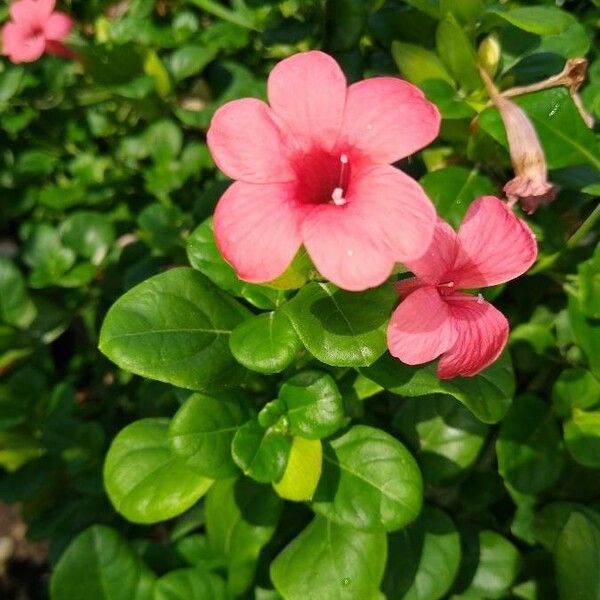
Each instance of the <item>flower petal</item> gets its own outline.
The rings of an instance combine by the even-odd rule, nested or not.
[[[73,26],[73,21],[69,16],[61,12],[54,12],[44,24],[44,33],[47,40],[55,41],[59,41],[68,36]]]
[[[426,252],[419,258],[415,260],[405,262],[405,266],[411,270],[417,277],[430,284],[435,285],[441,283],[449,283],[452,281],[447,278],[447,274],[452,272],[459,249],[459,245],[458,236],[451,226],[444,221],[438,218],[433,238]]]
[[[339,206],[325,204],[315,206],[302,222],[302,239],[310,257],[321,275],[343,289],[351,291],[359,291],[382,284],[391,274],[395,262],[390,251],[378,236],[376,231],[365,223],[356,212],[351,211],[349,205]]]
[[[34,62],[43,55],[45,46],[45,39],[41,36],[30,38],[24,30],[17,24],[10,22],[3,27],[2,36],[3,53],[8,56],[12,63]]]
[[[251,184],[243,182],[234,182],[226,191],[218,202],[214,217],[214,228],[217,245],[227,261],[231,263],[240,278],[252,282],[266,282],[271,281],[283,273],[290,264],[301,245],[300,230],[301,210],[293,200],[294,188],[288,184]]]
[[[377,163],[392,163],[413,153],[426,146],[435,139],[439,131],[441,119],[439,112],[435,105],[428,101],[420,90],[411,84],[398,78],[386,77],[377,77],[359,82],[350,86],[347,96],[341,135],[341,144],[345,143],[357,149]]]
[[[302,237],[308,252],[321,274],[337,285],[347,290],[356,291],[379,285],[390,276],[394,263],[421,255],[428,246],[432,237],[436,218],[433,206],[417,183],[399,170],[387,165],[379,165],[353,175],[346,196],[346,204],[339,206],[332,204],[316,205],[307,216],[302,226]]]
[[[463,288],[482,287],[494,285],[511,280],[526,272],[535,261],[537,254],[537,244],[533,233],[527,224],[516,216],[508,206],[496,197],[486,196],[478,199],[470,205],[458,233],[460,248],[452,276],[458,287]]]
[[[13,21],[17,24],[27,28],[34,26],[42,26],[45,21],[49,18],[55,6],[55,0],[16,0],[10,4],[10,14]]]
[[[400,170],[388,165],[378,165],[353,176],[347,195],[349,211],[355,215],[357,230],[369,230],[372,236],[380,239],[397,262],[406,262],[420,257],[430,245],[435,231],[437,217],[433,205],[419,184]]]
[[[453,347],[443,355],[438,365],[437,375],[443,379],[459,376],[471,376],[475,375],[495,361],[499,356],[504,348],[508,339],[509,325],[504,315],[488,302],[476,297],[457,293],[445,298],[450,310],[452,320],[457,336],[457,340]]]
[[[212,155],[218,167],[231,178],[252,183],[274,183],[291,181],[296,177],[288,158],[285,135],[278,126],[271,110],[264,102],[253,98],[246,98],[227,103],[218,110],[213,117],[207,136],[207,142]]]
[[[278,63],[271,72],[268,81],[268,98],[273,111],[286,123],[304,149],[317,145],[328,151],[332,149],[337,139],[342,122],[347,88],[345,76],[335,60],[327,54],[317,51],[312,51],[296,54]]]
[[[448,350],[455,344],[457,337],[453,326],[449,308],[435,288],[430,286],[418,289],[409,295],[397,308],[393,314],[389,324],[387,333],[388,347],[391,354],[407,364],[414,365],[429,362]]]

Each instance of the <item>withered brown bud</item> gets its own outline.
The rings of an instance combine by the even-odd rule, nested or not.
[[[548,174],[544,152],[534,127],[526,113],[512,101],[501,96],[485,70],[481,68],[481,74],[493,104],[498,108],[506,130],[512,164],[516,176],[503,187],[510,205],[520,200],[523,208],[529,214],[535,212],[541,203],[554,200],[555,196],[554,186],[547,179]]]

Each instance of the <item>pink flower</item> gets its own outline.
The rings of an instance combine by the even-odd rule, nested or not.
[[[55,0],[15,0],[10,7],[11,21],[6,24],[2,31],[2,38],[3,52],[14,63],[33,62],[39,59],[45,52],[68,57],[75,56],[61,42],[71,31],[73,23],[70,17],[61,12],[54,12]]]
[[[423,257],[406,265],[418,277],[399,282],[398,289],[404,299],[395,311],[388,327],[388,346],[391,354],[410,365],[426,363],[442,355],[436,372],[441,379],[475,375],[496,360],[506,344],[509,327],[505,316],[480,296],[463,293],[461,289],[486,287],[509,281],[524,273],[535,261],[537,254],[535,237],[525,222],[516,217],[508,207],[496,197],[486,196],[478,199],[470,206],[457,235],[447,223],[439,219],[431,246]]]
[[[246,98],[227,103],[216,112],[208,132],[208,144],[216,164],[235,181],[220,199],[214,217],[215,236],[220,250],[242,279],[253,282],[268,282],[283,274],[303,243],[320,274],[344,289],[357,290],[379,285],[389,277],[395,263],[415,259],[425,252],[432,238],[436,220],[434,208],[417,182],[389,164],[409,155],[430,143],[439,132],[440,114],[416,87],[398,78],[376,77],[348,86],[338,63],[325,53],[314,51],[295,55],[278,63],[267,80],[270,106],[257,99]]]

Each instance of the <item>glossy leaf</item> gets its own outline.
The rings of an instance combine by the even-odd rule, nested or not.
[[[324,372],[316,371],[303,371],[286,380],[280,389],[278,398],[286,405],[286,413],[291,433],[310,439],[320,439],[330,436],[343,426],[345,422],[345,417],[342,399],[339,389],[332,377]]]
[[[272,486],[280,497],[293,501],[308,501],[312,499],[322,473],[322,466],[323,456],[321,440],[311,440],[300,437],[294,435],[283,477]]]
[[[500,433],[495,447],[498,459],[498,469],[507,482],[519,492],[529,494],[537,494],[547,489],[555,483],[560,476],[564,461],[559,429],[551,410],[544,402],[534,396],[526,395],[516,398],[500,427]]]
[[[239,472],[231,455],[231,445],[236,432],[251,416],[248,400],[243,392],[221,392],[215,397],[202,394],[192,394],[172,419],[169,429],[169,436],[172,449],[185,460],[188,466],[198,474],[211,479],[220,479],[234,476]]]
[[[569,368],[561,372],[553,387],[552,392],[553,405],[558,414],[562,416],[568,416],[574,408],[585,409],[591,408],[600,403],[600,383],[589,371],[579,368]]]
[[[121,431],[113,441],[105,459],[104,470],[104,482],[108,496],[117,510],[129,520],[138,523],[153,523],[169,519],[184,512],[203,496],[212,484],[212,480],[199,476],[187,466],[184,460],[171,451],[168,436],[168,421],[163,419],[142,419],[131,424]]]
[[[415,450],[426,480],[433,482],[441,482],[455,477],[474,464],[486,440],[488,427],[479,421],[455,399],[446,395],[433,395],[406,399],[394,417],[394,424]]]
[[[112,529],[101,525],[95,525],[77,536],[70,544],[58,563],[52,576],[50,587],[51,600],[73,600],[77,598],[87,598],[101,600],[147,600],[152,597],[152,591],[156,578],[119,533]]]
[[[485,423],[496,423],[503,418],[511,403],[515,385],[512,364],[508,355],[504,354],[494,363],[475,377],[446,380],[439,380],[435,373],[436,366],[432,364],[422,367],[410,367],[387,355],[382,358],[370,368],[361,370],[363,374],[381,385],[386,389],[401,396],[417,397],[437,393],[449,394],[464,404],[477,418]]]
[[[416,518],[421,509],[423,494],[421,474],[413,457],[400,442],[382,430],[362,425],[356,425],[343,435],[324,446],[324,456],[323,473],[312,504],[313,510],[334,522],[365,531],[393,531],[406,525]]]
[[[564,424],[564,434],[566,447],[573,458],[579,463],[587,467],[600,468],[600,411],[591,412],[575,409],[571,419]]]
[[[203,276],[191,269],[179,268],[158,275],[138,285],[119,299],[108,312],[100,333],[99,346],[102,352],[121,367],[143,376],[191,389],[203,390],[219,384],[232,385],[243,377],[243,373],[229,352],[228,339],[234,327],[247,317],[247,311],[232,299],[221,292]]]
[[[319,590],[319,594],[331,600],[375,599],[384,570],[386,559],[386,536],[381,533],[369,533],[338,525],[318,516],[275,558],[271,566],[271,578],[276,588],[286,600],[301,600],[313,597],[315,590]]]
[[[384,353],[386,346],[385,331],[392,307],[397,300],[397,296],[390,286],[385,286],[360,293],[345,292],[336,288],[332,284],[311,283],[300,290],[293,300],[284,305],[282,309],[289,317],[298,335],[305,346],[313,356],[326,364],[336,366],[368,366]]]
[[[205,598],[208,600],[227,600],[228,596],[225,583],[221,577],[200,567],[181,569],[172,571],[160,578],[156,583],[154,591],[153,600],[189,600],[193,598]]]
[[[222,558],[226,565],[228,590],[235,596],[242,594],[250,585],[253,579],[259,555],[263,547],[269,542],[273,535],[281,514],[282,502],[270,486],[259,485],[247,479],[225,480],[216,482],[209,492],[206,499],[206,528],[210,546],[215,555]]]
[[[258,482],[267,483],[277,481],[283,476],[291,445],[291,439],[282,432],[276,426],[264,427],[256,420],[251,420],[237,430],[233,439],[231,450],[234,461],[243,471],[247,475]]]
[[[443,511],[426,505],[418,520],[402,531],[389,535],[388,564],[382,588],[388,597],[400,600],[439,600],[445,596],[451,587],[457,574],[461,558],[460,536],[451,519]]]
[[[287,316],[280,310],[254,316],[237,326],[233,331],[230,338],[230,349],[235,359],[248,369],[262,373],[276,373],[282,371],[292,363],[296,355],[304,347]]]

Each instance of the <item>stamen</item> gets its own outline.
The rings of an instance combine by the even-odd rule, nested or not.
[[[346,200],[343,196],[344,190],[340,187],[336,187],[333,191],[331,197],[333,201],[333,203],[337,206],[341,206],[345,204],[346,204]]]
[[[477,296],[477,302],[479,303],[483,303],[484,301],[483,295],[480,292]]]
[[[438,287],[444,287],[453,288],[455,285],[456,284],[452,281],[450,281],[450,282],[438,284]]]

